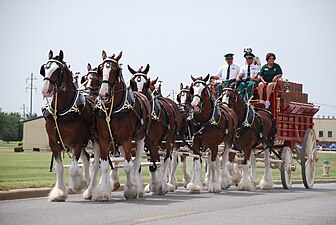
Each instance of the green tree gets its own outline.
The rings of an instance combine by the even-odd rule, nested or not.
[[[23,132],[23,123],[22,123],[20,114],[16,112],[6,113],[7,112],[2,112],[0,108],[0,139],[1,139],[8,142],[11,141],[20,141],[22,140]]]

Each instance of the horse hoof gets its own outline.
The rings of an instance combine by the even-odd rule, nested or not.
[[[261,190],[269,190],[273,189],[273,181],[271,180],[265,180],[263,179],[261,180],[259,185]]]
[[[52,199],[49,201],[54,202],[65,202],[65,199],[61,198],[55,198],[57,199]]]
[[[193,183],[189,183],[187,186],[188,190],[191,192],[189,193],[195,194],[199,194],[201,190],[201,186],[197,185]]]
[[[113,191],[115,191],[119,189],[121,185],[119,184],[121,183],[117,182],[115,183],[114,183],[113,187]]]
[[[217,193],[221,192],[221,188],[219,184],[211,184],[210,182],[208,189],[209,192],[212,193]]]
[[[145,193],[150,193],[150,184],[147,184],[144,189]]]
[[[89,200],[93,199],[92,198],[92,190],[91,192],[88,188],[83,194],[84,199]]]
[[[133,199],[137,198],[138,194],[136,189],[135,187],[133,188],[125,188],[124,192],[124,196],[127,200],[132,199]]]
[[[168,191],[171,192],[175,192],[175,191],[177,188],[177,186],[172,185],[174,184],[168,183],[167,186]]]
[[[248,184],[239,183],[238,185],[238,189],[242,191],[255,191],[256,189],[254,185],[253,186],[252,182]]]

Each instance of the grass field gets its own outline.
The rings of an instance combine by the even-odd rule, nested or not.
[[[49,171],[51,152],[24,152],[14,153],[13,148],[17,143],[12,143],[9,144],[0,142],[0,190],[5,190],[22,188],[45,187],[52,187],[55,182],[55,173]],[[317,179],[336,179],[336,154],[327,154],[319,154],[319,158],[317,175]],[[331,169],[329,177],[322,177],[322,162],[324,159],[328,159],[330,163]],[[298,165],[295,173],[294,180],[302,180],[300,166]],[[148,182],[149,178],[149,173],[147,168],[143,168],[142,173],[144,177],[144,182]],[[279,170],[273,169],[273,177],[276,181],[280,179],[280,174]],[[71,164],[71,159],[65,153],[63,164]],[[182,181],[182,172],[178,167],[177,176],[178,181]],[[123,183],[125,179],[124,171],[120,168],[120,174],[121,182]],[[258,168],[257,173],[260,178],[263,174],[263,168]],[[68,169],[65,169],[65,175],[66,183],[68,183]],[[188,163],[189,171],[191,171],[191,166],[192,162],[189,158]],[[258,163],[259,166],[263,165]]]

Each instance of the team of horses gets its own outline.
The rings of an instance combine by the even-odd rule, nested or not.
[[[148,75],[150,64],[137,70],[128,65],[128,69],[132,76],[129,82],[124,81],[122,68],[119,62],[122,56],[122,51],[117,55],[108,56],[104,50],[102,54],[102,62],[97,68],[87,65],[87,75],[83,77],[80,88],[74,83],[72,73],[64,61],[63,50],[56,57],[50,50],[47,63],[42,65],[40,72],[43,77],[42,93],[49,103],[42,109],[46,121],[45,125],[49,140],[49,144],[56,163],[56,183],[49,195],[50,201],[65,201],[69,191],[78,192],[84,189],[83,198],[99,201],[107,201],[111,199],[111,192],[120,187],[117,164],[111,162],[110,156],[119,151],[124,160],[123,165],[126,176],[126,181],[123,187],[125,199],[133,199],[142,197],[145,191],[160,195],[175,191],[177,184],[175,174],[179,160],[184,176],[184,186],[192,193],[198,193],[203,189],[202,168],[202,157],[206,152],[207,170],[205,181],[208,191],[217,193],[236,184],[240,190],[256,190],[256,177],[254,165],[254,149],[262,147],[265,158],[265,173],[259,184],[261,189],[272,189],[273,183],[270,168],[270,151],[272,150],[276,132],[274,116],[267,110],[253,108],[249,103],[244,101],[235,89],[225,88],[221,96],[214,96],[208,84],[209,76],[195,78],[191,76],[191,86],[180,85],[180,92],[177,97],[177,103],[163,96],[155,86],[158,79],[151,80]],[[69,151],[73,155],[70,170],[70,187],[66,188],[64,180],[64,169],[61,156],[61,151]],[[192,175],[188,172],[186,164],[186,155],[179,158],[173,153],[179,151],[179,147],[186,147],[192,151],[194,157]],[[141,162],[145,151],[148,156],[150,179],[149,183],[144,189],[141,171]],[[242,174],[235,166],[235,155],[238,151],[244,155]],[[89,141],[93,143],[94,159],[91,166],[89,154],[84,150]],[[80,173],[78,164],[81,157],[84,167],[84,174]],[[252,174],[248,173],[248,162],[251,157],[252,163]],[[96,180],[100,168],[101,178]],[[109,167],[112,171],[108,175]]]

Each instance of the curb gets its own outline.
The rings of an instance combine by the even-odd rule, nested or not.
[[[19,199],[38,198],[43,197],[47,197],[52,188],[29,188],[27,189],[15,189],[7,191],[0,191],[0,201],[15,200]],[[331,179],[329,180],[316,180],[315,182],[316,184],[331,183],[336,183],[336,179]],[[293,180],[293,184],[303,184],[301,180]],[[123,185],[122,185],[115,191],[123,191]],[[274,184],[281,184],[281,181],[275,179]],[[179,184],[178,182],[178,187],[183,187],[183,183],[181,181]],[[81,193],[75,193],[73,194],[69,193],[69,195],[79,194]]]

